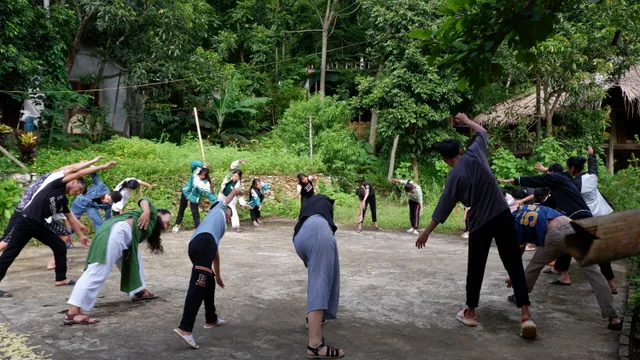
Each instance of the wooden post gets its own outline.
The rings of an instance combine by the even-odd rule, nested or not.
[[[569,253],[575,258],[578,263],[582,266],[617,260],[634,256],[640,254],[640,224],[637,220],[640,216],[640,208],[627,211],[573,221],[571,225],[575,233],[565,235],[565,244]]]
[[[4,154],[6,156],[17,165],[21,168],[26,171],[28,171],[27,167],[21,162],[17,159],[4,148],[5,147],[0,146],[0,153]]]
[[[388,178],[389,182],[392,179],[394,170],[395,162],[395,156],[398,144],[399,139],[399,135],[394,136],[394,140],[391,153],[389,170],[388,173]]]
[[[312,134],[312,118],[313,117],[309,116],[309,138],[310,154],[310,158],[312,162],[313,155],[313,151]]]
[[[275,62],[276,62],[275,67],[275,71],[276,79],[278,75],[278,71],[279,53],[279,49],[276,45],[275,52]]]
[[[200,129],[198,116],[197,111],[198,110],[194,107],[193,109],[196,123],[199,140],[201,151],[203,162],[206,162],[203,144],[201,133]]]
[[[617,142],[617,129],[616,125],[617,119],[614,112],[612,110],[611,115],[612,118],[610,132],[609,148],[607,160],[607,166],[610,173],[613,174],[614,172],[614,154],[615,150],[614,146]]]

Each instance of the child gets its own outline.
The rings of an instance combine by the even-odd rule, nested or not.
[[[367,206],[371,207],[372,220],[376,231],[380,231],[381,229],[377,223],[376,200],[375,195],[375,191],[372,185],[364,181],[362,181],[357,191],[357,194],[360,200],[360,213],[359,215],[357,232],[360,233],[366,212]]]
[[[312,175],[308,176],[302,173],[297,175],[298,181],[296,196],[295,194],[294,199],[300,196],[301,200],[301,210],[304,205],[305,201],[313,196],[314,196],[314,186],[313,181],[317,180],[317,176]]]
[[[188,203],[189,204],[194,222],[194,226],[197,228],[200,223],[200,217],[198,205],[203,194],[213,203],[217,200],[216,196],[212,194],[211,189],[208,163],[203,163],[197,160],[193,160],[190,165],[191,167],[191,176],[186,184],[182,187],[179,209],[175,225],[172,230],[173,233],[178,233],[180,229],[181,223]]]
[[[424,205],[423,204],[423,200],[421,187],[416,183],[410,180],[405,180],[391,179],[392,182],[399,183],[404,185],[406,194],[409,200],[410,217],[411,227],[407,232],[414,235],[418,235],[419,219],[422,214]]]
[[[125,207],[131,194],[142,185],[149,188],[153,188],[155,185],[150,184],[140,180],[133,178],[126,178],[115,187],[114,191],[118,191],[122,195],[122,199],[118,202],[114,202],[111,208],[113,217],[122,214]]]
[[[250,212],[254,227],[255,226],[259,226],[262,224],[260,212],[263,204],[264,196],[265,192],[269,190],[270,186],[262,182],[257,178],[253,179],[250,191],[250,200],[248,204],[251,209]]]

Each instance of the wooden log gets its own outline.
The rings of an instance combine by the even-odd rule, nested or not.
[[[632,257],[640,254],[640,209],[626,211],[612,214],[573,221],[571,225],[576,233],[565,236],[565,244],[569,253],[582,266]]]

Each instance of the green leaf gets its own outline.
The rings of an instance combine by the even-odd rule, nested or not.
[[[463,91],[465,90],[468,84],[468,79],[464,78],[460,78],[457,84],[457,89],[462,92]]]
[[[409,33],[408,32],[408,37],[418,39],[427,39],[431,38],[432,34],[432,32],[428,30],[419,29],[415,30],[414,30]]]

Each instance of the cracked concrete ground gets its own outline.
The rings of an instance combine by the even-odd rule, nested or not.
[[[119,272],[114,269],[91,315],[100,318],[100,324],[88,326],[63,326],[62,318],[71,289],[66,287],[53,288],[54,274],[44,268],[51,251],[47,248],[26,248],[13,265],[0,287],[13,293],[13,299],[0,299],[0,323],[11,323],[10,331],[30,335],[29,345],[38,345],[54,359],[180,359],[203,358],[239,359],[304,359],[307,334],[304,325],[306,293],[306,270],[294,251],[291,235],[294,223],[290,221],[273,221],[258,229],[245,225],[242,233],[228,232],[221,244],[222,276],[227,288],[216,290],[217,312],[229,322],[225,327],[203,330],[204,309],[199,313],[194,334],[202,348],[190,350],[171,330],[179,324],[191,267],[187,254],[187,243],[192,231],[163,235],[166,253],[160,256],[143,253],[148,288],[160,297],[148,303],[133,303],[119,289]],[[467,254],[467,240],[452,235],[433,235],[424,251],[414,248],[415,237],[405,233],[388,231],[377,233],[365,230],[360,234],[340,226],[337,234],[341,263],[341,293],[339,317],[322,328],[327,343],[344,349],[348,359],[617,359],[619,333],[608,330],[589,286],[576,264],[572,264],[572,287],[559,287],[546,284],[552,277],[543,273],[532,295],[532,312],[539,329],[539,339],[527,342],[518,336],[519,311],[505,299],[511,293],[502,283],[507,277],[494,246],[488,261],[478,313],[480,324],[477,328],[466,328],[455,320],[455,313],[464,307]],[[628,290],[625,278],[629,264],[621,261],[614,264],[620,295],[615,296],[616,308],[621,310]],[[75,247],[69,251],[70,262],[69,278],[80,277],[86,251]],[[527,252],[525,262],[532,256]]]

